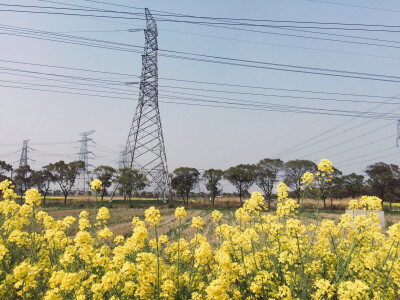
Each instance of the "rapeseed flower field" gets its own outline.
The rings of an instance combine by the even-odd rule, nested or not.
[[[193,218],[191,224],[196,233],[189,239],[181,238],[182,222],[187,216],[185,207],[176,208],[175,217],[179,223],[177,240],[171,240],[165,235],[159,235],[158,230],[163,224],[163,218],[158,209],[152,206],[145,211],[144,220],[137,217],[132,218],[132,233],[127,237],[113,234],[107,225],[111,215],[106,207],[99,208],[94,221],[90,221],[88,211],[82,211],[78,219],[68,216],[61,220],[56,220],[40,208],[40,194],[34,188],[25,193],[25,202],[22,206],[16,203],[12,183],[7,180],[0,183],[3,199],[0,203],[0,299],[216,299],[400,299],[400,260],[399,255],[400,223],[392,225],[384,232],[380,226],[377,214],[368,211],[382,208],[380,198],[367,196],[350,202],[350,209],[364,209],[366,214],[353,217],[349,214],[343,214],[338,224],[331,220],[317,220],[316,224],[304,224],[297,215],[298,203],[288,197],[288,187],[282,182],[277,187],[278,201],[276,213],[265,213],[265,202],[262,195],[256,191],[236,212],[234,225],[225,223],[223,214],[216,210],[212,213],[212,220],[215,224],[216,245],[212,245],[203,231],[204,221],[199,215]],[[330,180],[333,169],[330,161],[322,160],[315,174],[306,174],[303,179],[304,188],[322,189],[324,184]],[[79,231],[72,236],[69,231],[74,222],[79,224]],[[96,181],[91,186],[96,192],[100,189],[102,182]]]

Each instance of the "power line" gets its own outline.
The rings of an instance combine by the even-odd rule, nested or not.
[[[315,142],[311,145],[309,142],[319,138],[326,135],[328,133],[346,125],[351,122],[357,119],[357,117],[355,117],[343,123],[339,124],[328,130],[321,133],[302,142],[279,153],[271,157],[281,156],[280,155],[284,154],[286,155],[294,152],[299,150],[300,149],[304,149],[316,144],[320,142],[320,141]],[[322,140],[330,139],[331,138],[355,129],[365,124],[367,124],[367,121],[349,129],[347,129],[332,136],[326,137]],[[382,106],[382,104],[378,104],[378,105],[370,109],[369,112],[374,110]],[[388,102],[393,99],[396,99],[400,97],[400,95],[391,98],[386,102]],[[304,146],[300,148],[299,149],[300,146]]]
[[[366,154],[363,155],[363,157],[371,156],[376,154],[379,153],[385,152],[389,150],[393,150],[395,147],[393,146],[388,148],[387,148],[376,151]],[[337,162],[335,163],[338,164],[350,161],[354,161],[356,159],[360,157],[359,155],[348,159]]]
[[[162,31],[165,31],[177,33],[197,36],[213,38],[232,41],[248,43],[256,44],[273,46],[287,48],[306,50],[322,52],[335,53],[350,55],[360,56],[373,57],[398,60],[400,57],[385,56],[381,55],[368,54],[356,52],[343,51],[324,49],[307,47],[299,46],[287,45],[275,43],[256,41],[246,40],[234,38],[229,38],[220,36],[210,35],[195,33],[179,31],[176,30],[162,29]]]
[[[308,0],[306,1],[312,2],[328,4],[343,6],[359,8],[375,10],[382,11],[399,13],[400,12],[399,10],[395,10],[389,9],[380,8],[365,6],[351,4],[343,3],[339,3],[327,1],[315,0]]]
[[[210,22],[167,19],[156,19],[160,21],[181,22],[185,23],[222,25],[227,24],[233,26],[252,26],[259,27],[282,28],[310,28],[326,30],[336,30],[371,31],[394,32],[400,32],[399,30],[390,30],[387,28],[400,28],[400,25],[372,24],[352,23],[330,22],[303,21],[283,20],[261,19],[229,18],[196,16],[192,15],[185,15],[165,12],[161,14],[153,14],[157,16],[162,16],[182,18],[201,19],[211,20],[215,21],[216,20],[221,22]],[[1,6],[23,8],[49,9],[58,10],[84,11],[93,12],[99,12],[119,14],[130,15],[138,15],[143,16],[143,13],[137,13],[121,11],[107,10],[95,8],[71,8],[48,6],[22,5],[0,4]],[[294,24],[302,24],[302,26],[294,25],[278,25],[262,24],[244,23],[239,21],[263,22],[270,23],[277,23],[281,24],[285,23]],[[311,24],[329,26],[346,26],[344,27],[329,27],[307,26],[303,26],[303,24]],[[348,28],[356,26],[364,27],[368,28]],[[380,27],[378,29],[372,27]]]
[[[309,108],[302,109],[295,106],[286,106],[284,107],[280,105],[271,106],[265,105],[253,105],[253,107],[249,107],[249,105],[242,105],[235,103],[190,98],[181,99],[196,102],[201,102],[222,104],[224,105],[215,105],[192,103],[188,103],[172,101],[159,101],[164,103],[210,107],[229,108],[234,109],[258,111],[274,111],[287,112],[302,113],[313,114],[330,115],[350,117],[355,115],[362,118],[392,120],[398,119],[399,115],[381,114],[376,113],[367,115],[366,112],[351,111],[333,110]],[[107,96],[73,92],[49,90],[47,89],[35,88],[18,86],[4,85],[0,85],[2,87],[15,88],[20,89],[41,91],[68,94],[90,96],[110,99],[133,100],[130,98]],[[178,99],[178,97],[163,97],[166,98]],[[241,106],[243,107],[238,107],[237,105]]]
[[[343,111],[314,108],[294,106],[289,106],[280,104],[276,104],[260,101],[253,101],[238,99],[223,97],[218,97],[200,94],[180,93],[172,90],[172,97],[164,94],[164,98],[175,99],[179,99],[193,101],[199,101],[217,103],[221,103],[233,105],[247,105],[243,103],[248,103],[262,107],[278,107],[281,109],[302,109],[308,110],[313,109],[314,111],[318,111],[343,112]],[[237,102],[217,101],[207,100],[195,98],[177,97],[176,94],[183,94],[190,95],[194,96],[207,97],[207,99],[218,99],[235,101]],[[113,92],[104,91],[89,89],[73,88],[74,90],[83,91],[99,92],[104,93],[116,94],[129,95],[134,95],[131,93],[121,93],[114,90]],[[49,85],[33,83],[22,83],[34,86],[44,87],[63,88],[67,88],[61,86]],[[15,81],[0,80],[0,81],[21,84],[21,82]],[[131,98],[121,98],[123,99],[127,99],[131,100]],[[68,91],[72,90],[68,86]],[[171,91],[167,91],[165,92],[171,93]],[[352,101],[350,100],[342,100],[344,101]],[[320,100],[328,100],[326,99],[319,99]],[[162,92],[165,90],[159,90]]]
[[[398,150],[394,153],[393,153],[386,155],[381,156],[370,159],[357,162],[355,162],[341,166],[341,168],[347,167],[355,165],[357,165],[369,162],[375,161],[379,159],[391,157],[397,155],[399,155],[399,151]]]
[[[369,43],[365,43],[352,41],[337,40],[318,37],[312,37],[296,35],[291,34],[275,33],[263,31],[244,29],[246,28],[236,28],[228,27],[217,25],[211,23],[209,24],[190,22],[195,24],[209,26],[236,30],[240,30],[256,32],[268,34],[279,34],[279,35],[296,37],[307,38],[318,39],[322,40],[339,42],[350,43],[369,45],[373,46],[386,47],[395,47],[388,45],[382,45]],[[346,36],[344,35],[327,33],[319,32],[315,32],[306,30],[290,28],[278,27],[274,29],[291,30],[312,33],[317,34],[321,34],[337,36]],[[64,15],[80,16],[105,17],[115,18],[115,16],[101,16],[97,15],[69,14]],[[374,39],[362,37],[348,36],[346,37],[353,38],[376,40],[380,39]],[[173,21],[175,20],[161,19],[161,21]],[[14,11],[17,12],[29,12],[31,11]],[[46,12],[35,12],[37,13],[46,13]],[[62,14],[60,13],[52,13],[55,14]],[[394,41],[386,41],[389,42],[396,42]],[[100,10],[96,9],[99,11],[103,11],[105,10]],[[125,12],[119,12],[122,13],[127,13]],[[228,23],[222,23],[225,24],[230,24]],[[366,25],[371,25],[370,23]],[[48,12],[47,13],[52,14]],[[2,10],[5,11],[7,10]],[[119,17],[122,18],[124,17]]]
[[[323,35],[327,35],[345,37],[353,39],[359,39],[370,40],[386,42],[396,43],[400,43],[400,42],[380,39],[364,37],[359,37],[351,35],[347,35],[330,33],[319,32],[297,29],[292,29],[282,28],[280,29],[288,30],[292,30],[302,32],[318,34]],[[117,6],[126,8],[130,8],[142,10],[144,8],[140,8],[131,6],[117,4],[113,4],[99,1],[90,1],[88,2],[100,3],[108,5]],[[319,39],[331,41],[343,42],[352,43],[352,41],[334,40],[324,39],[320,38],[316,38],[314,39]],[[59,3],[64,5],[73,6],[78,6],[76,5],[72,5],[68,3],[56,2],[54,3]],[[289,35],[288,36],[307,38],[313,38],[311,37],[303,36]],[[239,28],[233,28],[225,27],[226,29],[243,30]],[[261,33],[274,34],[278,34],[280,33],[262,32]],[[94,9],[91,7],[83,6],[79,6],[78,7],[90,8]],[[369,45],[380,46],[385,46],[383,45],[377,45],[371,44]],[[167,12],[159,11],[155,11],[158,12],[165,13]],[[224,28],[224,27],[213,25],[216,27],[219,27]],[[183,16],[180,14],[174,14],[176,15]],[[45,1],[48,2],[55,2],[53,1]],[[171,14],[173,13],[168,13]],[[207,25],[210,26],[212,25]]]
[[[206,62],[237,66],[273,70],[306,74],[310,74],[348,78],[370,80],[389,82],[400,82],[400,77],[391,75],[378,74],[358,72],[343,70],[320,68],[303,66],[286,64],[281,64],[269,62],[242,59],[210,55],[163,49],[159,49],[159,51],[170,53],[187,55],[186,56],[165,54],[162,56],[188,60]],[[136,47],[140,48],[140,46],[126,44],[100,40],[83,38],[83,39],[90,41],[99,42],[124,46]],[[113,50],[118,50],[136,52],[138,51],[106,46],[100,48],[109,48]],[[79,39],[83,37],[78,37],[69,35],[55,34],[56,36],[65,36],[69,38],[73,37]],[[42,33],[54,35],[52,32],[39,31]],[[65,40],[59,40],[49,39],[51,40],[65,42],[70,42]],[[83,44],[87,46],[92,46],[94,45]],[[73,43],[79,43],[75,41]],[[96,48],[99,45],[95,45]]]
[[[392,96],[372,95],[364,94],[344,93],[308,90],[293,89],[283,88],[267,87],[263,86],[258,86],[235,84],[222,83],[218,82],[200,81],[175,78],[170,78],[160,77],[159,79],[171,81],[200,84],[231,87],[239,88],[267,90],[282,91],[301,93],[324,94],[329,95],[350,96],[368,98],[393,99],[395,98]],[[0,59],[0,62],[28,65],[60,69],[72,70],[88,72],[105,74],[125,76],[139,77],[139,76],[127,73],[111,72],[95,69],[97,70],[90,69],[78,68],[55,65],[42,64],[27,62],[23,62],[10,60],[6,60]],[[202,90],[210,91],[210,89],[197,89]],[[228,93],[236,93],[231,91],[225,91]],[[179,86],[178,88],[185,89],[185,87]],[[76,77],[81,80],[84,77]],[[119,84],[121,82],[113,82]],[[94,79],[91,78],[87,80]]]
[[[390,139],[392,139],[397,135],[393,135],[386,137],[370,142],[369,142],[365,144],[360,145],[356,147],[351,147],[353,148],[349,149],[335,153],[330,155],[331,157],[342,154],[352,152],[357,150],[368,146],[373,145],[379,142]]]
[[[347,143],[352,142],[357,139],[364,137],[382,129],[384,129],[390,126],[392,126],[392,124],[384,124],[386,125],[377,128],[373,130],[367,132],[352,138],[348,139],[343,142],[340,143],[340,146]],[[329,150],[338,146],[337,142],[336,144],[328,147],[326,147],[321,150],[313,152],[303,156],[304,158],[319,153],[319,152]]]

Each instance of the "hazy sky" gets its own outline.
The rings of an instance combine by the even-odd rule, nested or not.
[[[400,151],[396,147],[396,119],[400,111],[400,83],[368,80],[200,62],[159,56],[159,100],[169,171],[182,166],[223,169],[242,163],[256,163],[263,158],[278,157],[285,161],[299,158],[317,161],[322,158],[329,158],[344,173],[363,173],[367,165],[377,161],[400,164]],[[144,32],[128,32],[129,29],[144,28],[145,21],[75,16],[6,12],[10,7],[0,6],[0,100],[1,106],[0,129],[0,158],[17,166],[23,139],[30,139],[29,146],[36,150],[28,152],[33,168],[38,169],[45,164],[61,160],[71,161],[78,158],[80,133],[95,129],[92,165],[106,164],[116,166],[120,151],[125,144],[137,102],[138,85],[124,86],[125,82],[136,81],[141,72],[141,54],[137,53],[29,38],[12,26],[61,33],[140,46],[144,45]],[[159,36],[159,47],[163,49],[272,63],[394,76],[399,76],[400,58],[400,32],[335,30],[323,31],[313,28],[288,29],[274,28],[242,27],[265,32],[252,32],[158,20]],[[134,1],[105,1],[110,3],[141,8],[148,7],[154,14],[158,11],[199,16],[258,19],[392,25],[400,26],[400,3],[396,1],[312,1],[260,0],[178,1],[174,0]],[[254,110],[254,105],[246,101],[266,102],[280,108],[286,105],[334,110],[381,113],[385,115],[380,119],[259,110]],[[107,5],[83,0],[25,1],[1,1],[5,4],[74,8],[63,3],[112,10],[139,13],[144,11],[131,8]],[[197,103],[187,98],[217,101],[239,101],[244,109],[217,108],[172,104],[163,102]],[[115,75],[5,62],[10,61],[112,72],[126,75]],[[234,86],[223,86],[167,80],[178,79],[229,84]],[[282,91],[281,89],[324,92],[329,94]],[[264,89],[244,88],[236,85],[264,87]],[[384,27],[394,31],[400,31],[400,27]],[[360,96],[337,95],[337,93],[364,95]],[[314,32],[332,33],[337,35],[323,35]],[[319,25],[298,23],[304,27]],[[63,91],[68,93],[49,92],[43,90]],[[382,118],[392,114],[390,121]],[[296,37],[290,35],[308,36],[312,38]],[[333,39],[345,40],[350,42],[338,42]]]

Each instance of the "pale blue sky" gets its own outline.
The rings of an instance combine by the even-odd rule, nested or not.
[[[161,103],[179,95],[175,92],[200,94],[200,98],[221,97],[318,108],[400,114],[399,99],[387,99],[307,94],[302,93],[215,86],[160,80],[160,108],[170,173],[179,166],[223,169],[242,163],[257,163],[260,159],[279,156],[284,161],[299,158],[311,159],[316,162],[321,158],[328,158],[345,173],[356,172],[362,174],[368,164],[378,161],[400,164],[400,152],[395,146],[396,120],[377,120],[336,116],[201,107]],[[122,82],[135,81],[135,77],[101,74],[14,64],[0,61],[0,83],[1,116],[0,121],[0,159],[12,162],[18,161],[23,139],[29,139],[34,152],[30,152],[34,169],[61,159],[68,161],[77,158],[79,133],[92,129],[97,130],[92,136],[96,143],[93,151],[98,157],[91,163],[115,165],[121,148],[125,143],[136,106],[138,86],[117,86],[115,91],[131,94],[118,95],[132,100],[113,99],[10,88],[3,86],[8,85],[47,89],[44,85],[70,85],[65,83],[15,75],[5,67],[47,73],[98,78]],[[230,30],[212,27],[159,21],[159,48],[164,49],[285,64],[399,76],[400,58],[397,48],[381,47]],[[140,75],[141,69],[141,54],[11,36],[5,25],[63,33],[142,46],[144,42],[143,32],[129,33],[128,28],[144,28],[144,20],[105,20],[96,18],[0,12],[0,59]],[[153,11],[157,10],[198,16],[349,23],[399,25],[400,3],[396,1],[343,1],[333,0],[329,3],[310,1],[236,1],[229,0],[209,1],[156,1],[114,1],[109,3],[146,7]],[[337,93],[348,93],[391,97],[400,95],[400,83],[394,83],[294,73],[197,62],[164,57],[159,57],[159,77],[286,89],[310,90]],[[178,87],[222,90],[234,92],[271,94],[389,102],[399,104],[387,105],[341,102],[183,90]],[[400,42],[399,33],[332,31],[336,33]],[[79,0],[59,2],[98,8],[139,12],[141,11]],[[14,4],[68,7],[61,4],[32,0],[2,1],[3,4]],[[299,32],[263,28],[272,33],[303,34]],[[373,9],[332,4],[331,2],[379,8]],[[322,135],[307,144],[301,144],[317,135]],[[108,86],[108,92],[112,92],[114,86]],[[44,74],[35,76],[51,78]],[[357,40],[371,43],[375,41]]]

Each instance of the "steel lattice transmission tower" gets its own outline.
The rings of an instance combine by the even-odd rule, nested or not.
[[[128,137],[124,152],[124,160],[125,166],[139,170],[146,175],[154,191],[159,193],[164,197],[170,197],[170,183],[168,175],[168,169],[160,115],[158,101],[158,76],[157,53],[158,48],[157,39],[158,32],[156,23],[149,10],[146,7],[145,12],[146,17],[145,42],[144,52],[142,56],[142,68],[139,97],[137,106]]]
[[[20,169],[23,165],[24,166],[28,165],[28,151],[29,149],[33,150],[32,148],[28,147],[28,143],[29,139],[23,141],[23,146],[21,150],[21,154],[19,163],[19,167]]]
[[[396,142],[396,146],[399,147],[400,133],[400,120],[397,120],[397,133]]]
[[[89,162],[89,155],[93,154],[93,152],[89,150],[89,142],[93,142],[94,143],[92,138],[89,138],[89,135],[93,134],[96,131],[94,130],[84,132],[79,134],[83,137],[82,138],[79,142],[81,143],[79,155],[79,160],[84,162],[85,166],[84,170],[79,174],[77,181],[77,190],[85,193],[86,195],[86,191],[89,190],[89,179],[90,181],[89,172],[89,167],[93,167],[92,166]]]

